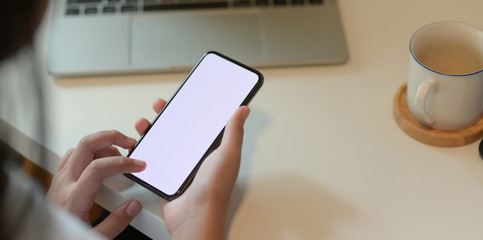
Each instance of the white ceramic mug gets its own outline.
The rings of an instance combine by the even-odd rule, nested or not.
[[[448,21],[429,24],[416,31],[410,41],[410,52],[411,52],[407,93],[408,106],[412,114],[423,124],[431,128],[443,130],[458,130],[470,126],[479,120],[483,112],[483,31],[474,26],[459,22]]]

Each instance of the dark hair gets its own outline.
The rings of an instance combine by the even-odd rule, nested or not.
[[[0,35],[2,36],[0,39],[0,61],[1,61],[12,55],[24,46],[32,41],[36,29],[41,21],[46,4],[46,0],[16,0],[12,1],[3,1],[1,10],[0,11]]]
[[[12,79],[0,79],[1,90],[0,110],[3,110],[2,114],[9,113],[16,114],[25,112],[25,108],[29,110],[36,108],[35,114],[38,121],[33,127],[43,136],[43,118],[41,114],[43,105],[39,79],[37,61],[35,54],[32,48],[32,43],[35,31],[41,21],[46,5],[47,0],[15,0],[2,2],[2,7],[0,11],[0,71],[6,65],[17,65],[23,73],[21,81],[12,81]],[[10,139],[10,134],[4,124],[0,124],[0,218],[4,217],[5,206],[3,206],[3,202],[5,195],[5,188],[8,182],[8,178],[5,172],[5,165],[7,161],[19,159],[19,155],[8,146]],[[0,239],[9,239],[16,232],[6,232],[0,225]],[[30,205],[25,207],[17,220],[21,221],[24,216],[28,213]],[[19,90],[23,99],[20,103],[11,97],[19,94]],[[18,90],[7,88],[13,83]],[[17,229],[12,231],[21,231],[20,223]],[[23,71],[25,66],[31,69]],[[5,219],[1,219],[1,223],[5,222]]]

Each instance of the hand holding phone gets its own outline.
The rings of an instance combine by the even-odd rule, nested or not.
[[[242,105],[247,105],[261,86],[263,82],[263,76],[258,72],[218,53],[210,52],[205,54],[178,89],[150,127],[130,153],[129,157],[139,159],[147,162],[147,169],[141,173],[127,174],[127,176],[165,199],[172,199],[177,197],[184,191],[195,174],[201,163],[217,145],[221,138],[224,127],[231,115]]]
[[[236,182],[241,160],[241,153],[244,131],[244,124],[250,112],[248,107],[242,105],[233,115],[227,124],[223,133],[223,138],[219,147],[214,150],[204,161],[190,185],[180,197],[172,201],[161,200],[161,208],[164,220],[172,239],[179,238],[193,238],[193,236],[176,236],[176,233],[192,233],[199,238],[210,231],[210,239],[223,239],[226,237],[225,228],[226,219],[229,207],[230,198]],[[150,121],[142,117],[136,122],[135,127],[139,135],[143,135],[150,125]],[[158,99],[153,104],[153,110],[158,114],[166,104],[166,100]]]

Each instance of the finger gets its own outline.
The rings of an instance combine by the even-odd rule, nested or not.
[[[103,149],[109,148],[113,145],[116,145],[126,149],[132,148],[137,141],[133,138],[128,137],[116,130],[112,130],[110,131],[103,131],[99,132],[83,137],[80,141],[77,147],[73,153],[71,157],[74,161],[69,161],[66,166],[71,173],[72,177],[78,178],[84,170],[94,158],[94,154],[99,151]]]
[[[66,163],[74,151],[75,149],[73,148],[69,148],[71,149],[68,149],[60,161],[59,164],[57,171],[59,171],[63,169],[66,164]]]
[[[142,118],[135,122],[135,128],[139,135],[143,135],[146,131],[150,125],[150,123],[147,119],[143,118]]]
[[[135,128],[139,135],[143,135],[151,124],[147,119],[143,118],[142,118],[135,122]],[[154,111],[158,114],[164,107],[166,105],[166,101],[162,99],[158,99],[154,101],[152,106]]]
[[[245,121],[249,115],[250,109],[246,106],[242,106],[234,113],[229,121],[226,126],[224,132],[222,141],[220,145],[220,151],[229,153],[233,152],[233,154],[240,154],[243,141],[244,125]]]
[[[119,150],[116,147],[112,146],[111,147],[97,151],[94,155],[94,159],[103,158],[113,156],[121,156],[121,154]]]
[[[212,162],[206,162],[202,168],[205,167],[209,169],[216,171],[211,173],[214,179],[224,179],[222,185],[230,185],[229,188],[232,188],[238,174],[241,158],[241,152],[243,140],[244,128],[244,123],[250,112],[248,107],[244,106],[239,108],[232,116],[225,128],[220,146],[213,154],[219,157],[213,157],[218,161]]]
[[[170,201],[167,200],[160,197],[159,200],[160,198],[160,205],[161,209],[162,219],[166,219],[165,212],[167,210],[164,210],[168,207],[166,205],[170,204]]]
[[[131,200],[124,203],[116,209],[100,223],[94,228],[97,231],[109,239],[113,239],[123,231],[129,224],[139,213],[142,207],[138,201],[134,200]]]
[[[90,197],[94,195],[101,185],[102,181],[106,178],[112,176],[123,173],[139,172],[145,169],[146,165],[146,162],[126,157],[120,156],[114,156],[95,160],[90,163],[85,170],[80,176],[78,180],[78,186],[79,196],[85,196]]]
[[[152,106],[154,111],[157,113],[160,113],[162,109],[163,109],[167,102],[164,100],[162,99],[158,99],[154,101]]]

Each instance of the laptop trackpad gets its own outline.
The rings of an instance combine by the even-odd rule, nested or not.
[[[131,65],[148,69],[165,69],[174,68],[189,69],[197,62],[204,52],[215,50],[234,58],[242,62],[259,63],[263,58],[263,45],[261,39],[260,21],[256,14],[248,13],[217,13],[208,15],[203,13],[192,14],[169,14],[145,16],[135,16],[132,20],[132,34]]]

